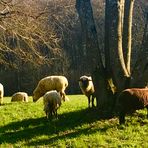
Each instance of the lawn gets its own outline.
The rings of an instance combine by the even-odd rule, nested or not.
[[[4,105],[0,106],[0,147],[35,147],[56,147],[63,148],[68,147],[68,148],[91,147],[89,148],[98,147],[106,148],[111,147],[127,147],[148,148],[148,119],[146,119],[146,110],[141,110],[137,112],[132,116],[126,116],[126,126],[120,126],[118,122],[118,118],[115,117],[111,119],[100,119],[99,115],[95,109],[87,109],[87,100],[85,96],[81,95],[68,95],[70,101],[64,102],[59,110],[58,109],[59,119],[47,120],[43,111],[43,107],[42,98],[37,102],[33,104],[31,96],[28,103],[10,103],[10,97],[4,97]]]

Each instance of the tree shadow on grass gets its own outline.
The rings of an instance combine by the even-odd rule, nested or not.
[[[52,121],[48,121],[45,117],[32,119],[26,119],[21,121],[10,123],[6,126],[0,127],[0,144],[5,143],[14,144],[18,142],[19,141],[28,141],[28,146],[35,145],[49,144],[56,140],[65,138],[65,136],[71,138],[71,137],[75,137],[83,133],[84,134],[92,134],[90,133],[95,132],[98,130],[104,133],[107,129],[112,127],[112,125],[108,126],[105,126],[98,129],[91,130],[90,131],[91,127],[87,128],[78,128],[76,127],[80,127],[84,124],[90,124],[96,121],[101,119],[98,115],[97,111],[93,109],[83,109],[85,110],[81,110],[72,112],[64,113],[59,115],[59,119]],[[32,142],[31,139],[36,137],[37,136],[41,136],[46,134],[49,138],[50,136],[53,138]],[[53,135],[57,135],[55,137],[51,136]],[[72,132],[67,132],[69,131],[74,131]]]
[[[109,125],[111,126],[106,126],[96,129],[97,128],[91,129],[91,127],[84,128],[80,129],[81,128],[74,130],[70,131],[61,133],[62,134],[57,134],[56,136],[49,138],[49,136],[47,140],[47,138],[35,141],[28,142],[27,145],[27,146],[46,145],[52,145],[52,147],[55,142],[56,144],[56,141],[61,140],[67,138],[71,139],[74,138],[75,138],[81,135],[88,135],[98,132],[106,132],[108,129],[113,127],[113,125]]]

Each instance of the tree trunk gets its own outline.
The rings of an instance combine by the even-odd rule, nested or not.
[[[121,8],[120,6],[121,12],[121,31],[123,35],[124,22],[124,18],[125,8],[124,10],[125,6],[125,0],[120,0],[120,2]]]
[[[83,53],[82,58],[84,58],[84,68],[86,64],[88,68],[89,66],[89,72],[92,72],[95,68],[95,66],[98,62],[101,68],[103,67],[102,57],[101,59],[101,54],[98,41],[98,37],[97,33],[93,16],[93,11],[92,9],[90,0],[76,0],[76,8],[79,15],[80,20],[81,24],[82,34],[82,47]]]
[[[104,48],[105,56],[105,65],[103,65],[101,54],[101,49],[100,51],[97,35],[97,33],[93,16],[93,13],[91,5],[90,0],[76,0],[76,7],[79,14],[80,19],[81,23],[83,38],[83,44],[85,44],[87,56],[89,61],[90,59],[88,58],[94,59],[96,54],[94,49],[98,48],[98,55],[97,57],[98,65],[95,61],[96,68],[93,67],[94,72],[91,71],[93,79],[96,94],[97,102],[97,107],[102,111],[110,111],[110,107],[115,103],[113,99],[114,99],[114,95],[116,88],[113,82],[114,74],[112,71],[110,53],[110,21],[110,13],[109,9],[110,5],[110,1],[106,0],[105,17],[105,44]],[[127,27],[129,31],[129,40],[128,38],[129,46],[128,55],[125,57],[128,57],[127,62],[126,64],[125,61],[123,50],[123,38],[124,20],[125,0],[117,0],[117,19],[118,17],[117,24],[117,50],[119,62],[119,68],[121,72],[120,73],[120,78],[116,77],[116,79],[119,79],[118,84],[116,83],[118,88],[116,89],[119,91],[121,91],[126,88],[129,87],[131,74],[130,76],[130,69],[131,47],[131,30],[132,20],[131,18],[133,9],[132,4],[130,11],[129,16],[128,23],[129,27]],[[94,62],[91,61],[89,64],[94,65]],[[90,56],[87,55],[88,53]]]
[[[97,33],[93,16],[93,13],[90,0],[76,0],[76,7],[77,11],[78,11],[82,29],[83,44],[85,45],[86,49],[86,53],[88,53],[90,55],[86,57],[91,58],[87,60],[91,60],[90,65],[94,65],[96,66],[91,69],[92,76],[96,94],[97,104],[97,108],[101,110],[102,111],[108,111],[109,107],[108,108],[108,103],[109,103],[113,94],[111,90],[112,84],[111,86],[109,82],[112,82],[109,80],[107,80],[107,73],[110,73],[110,60],[109,47],[106,46],[105,48],[107,48],[106,56],[106,64],[108,67],[106,70],[105,68],[102,61],[101,52],[99,46]],[[93,63],[92,60],[93,59],[94,59],[96,54],[97,54],[97,62]],[[105,33],[107,38],[109,31]],[[110,42],[109,41],[108,37],[106,41],[106,42]],[[109,26],[106,21],[107,26],[105,27],[107,28]],[[95,52],[97,51],[94,49],[97,49],[98,53]]]
[[[126,64],[127,70],[130,76],[131,74],[131,68],[130,70],[131,64],[131,52],[132,38],[132,22],[133,12],[134,0],[130,0],[130,4],[129,11],[128,19],[127,23],[128,21],[127,27],[128,25],[128,32],[127,30],[128,34],[128,38],[127,49],[127,63]]]
[[[143,39],[141,49],[140,49],[138,54],[138,58],[135,64],[133,70],[132,75],[133,77],[131,86],[132,85],[133,87],[137,86],[135,87],[146,87],[144,86],[148,85],[148,13],[147,13],[145,25],[144,30]]]
[[[117,18],[118,16],[117,29],[117,45],[118,51],[119,61],[122,68],[123,74],[124,75],[127,77],[129,77],[129,74],[126,67],[123,53],[122,42],[123,38],[122,37],[123,33],[122,35],[123,31],[123,23],[122,25],[123,21],[123,15],[124,17],[123,10],[123,1],[125,0],[118,0],[118,7],[117,5],[118,9],[118,14]]]
[[[104,44],[105,60],[105,71],[107,84],[106,85],[109,89],[107,91],[107,95],[110,99],[107,104],[111,104],[108,106],[113,106],[115,102],[115,100],[113,96],[113,95],[116,91],[116,86],[114,85],[114,81],[116,80],[113,80],[114,76],[113,75],[111,64],[110,46],[110,38],[111,22],[111,15],[110,15],[111,13],[110,4],[111,6],[110,1],[111,0],[106,0],[105,11],[105,29]],[[111,108],[112,110],[112,107]]]
[[[109,9],[110,3],[109,5],[109,0],[106,0],[105,11],[105,29],[104,44],[105,58],[105,65],[106,71],[108,74],[109,76],[111,72],[110,57],[110,17],[109,12],[110,14],[110,7]]]

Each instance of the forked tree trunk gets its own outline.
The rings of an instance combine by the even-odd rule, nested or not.
[[[110,101],[113,95],[112,91],[111,90],[111,80],[107,80],[108,77],[107,74],[108,73],[103,64],[100,50],[99,46],[97,33],[93,16],[93,13],[90,0],[76,0],[76,8],[78,12],[81,24],[82,30],[83,44],[87,45],[86,46],[86,52],[90,54],[91,56],[91,60],[94,59],[96,54],[98,54],[97,58],[97,62],[95,64],[95,70],[93,67],[92,71],[91,71],[95,89],[97,102],[97,106],[101,111],[105,110],[106,111],[109,109],[108,104]],[[110,58],[109,49],[107,46],[108,49],[106,53],[107,58],[105,58],[109,60],[106,63],[107,66],[108,64],[108,70],[110,70]],[[96,52],[92,50],[97,48],[98,49],[98,53],[94,53]],[[107,31],[106,36],[108,36],[107,33],[108,33]],[[109,40],[107,39],[106,41],[108,42]],[[87,47],[92,47],[90,48]],[[90,63],[85,63],[88,64]],[[85,43],[84,42],[85,40]],[[89,43],[89,46],[88,45]]]
[[[110,29],[109,30],[110,23],[109,18],[110,20],[109,13],[110,13],[109,8],[109,0],[106,0],[105,17],[105,65],[103,65],[101,54],[98,41],[97,33],[93,16],[93,13],[90,0],[76,0],[76,7],[80,18],[82,30],[84,44],[86,45],[86,52],[92,56],[88,58],[95,59],[94,54],[97,54],[92,50],[96,48],[98,49],[98,58],[97,56],[98,65],[96,62],[96,68],[93,73],[93,80],[95,88],[97,101],[97,107],[102,110],[109,111],[109,103],[111,103],[112,102],[114,97],[115,87],[113,83],[113,75],[111,66],[110,62],[110,47],[109,43],[110,35],[109,33]],[[121,84],[117,84],[120,89],[116,88],[120,91],[128,87],[129,87],[130,81],[130,75],[131,77],[130,69],[131,47],[131,36],[132,18],[131,20],[133,8],[133,4],[131,1],[131,4],[129,16],[128,23],[129,27],[127,27],[129,32],[128,47],[129,48],[127,57],[127,61],[125,61],[125,59],[123,51],[123,43],[124,15],[125,11],[124,13],[125,0],[117,0],[117,11],[118,9],[117,18],[118,18],[117,23],[117,49],[119,61],[119,67],[122,71],[121,76],[123,77],[121,81],[117,81],[124,84],[121,88],[119,85]]]
[[[117,26],[117,42],[118,54],[120,66],[122,71],[121,76],[122,74],[122,80],[120,81],[123,85],[121,86],[119,90],[121,91],[126,88],[129,88],[131,83],[131,68],[130,70],[131,62],[131,56],[132,34],[132,20],[134,0],[132,0],[129,2],[126,1],[126,3],[129,3],[129,8],[125,9],[125,0],[117,0],[118,3],[117,8],[118,12],[117,19],[118,17]],[[127,41],[127,43],[125,43],[127,48],[126,47],[126,52],[123,53],[123,48],[125,48],[125,46],[123,46],[123,36],[126,38],[128,38]],[[127,18],[123,18],[125,17],[125,14],[127,14]],[[124,35],[125,32],[127,32],[126,37]],[[123,2],[124,4],[124,12],[123,9]],[[123,21],[124,19],[124,23]],[[124,50],[125,52],[125,49]]]
[[[127,30],[128,34],[128,38],[127,49],[127,63],[126,64],[127,70],[130,76],[131,74],[131,67],[130,69],[131,65],[131,53],[132,39],[132,22],[133,12],[134,0],[130,0],[129,12],[128,17],[127,23],[128,22],[127,24],[128,28],[128,32]]]
[[[126,67],[125,62],[124,56],[123,53],[123,43],[122,45],[123,39],[123,17],[124,19],[123,6],[124,0],[118,0],[118,7],[117,5],[118,10],[118,14],[117,19],[118,17],[117,26],[117,45],[118,51],[119,61],[123,72],[123,76],[124,75],[127,77],[129,77],[129,74]]]

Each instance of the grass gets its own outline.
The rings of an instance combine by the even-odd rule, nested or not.
[[[59,119],[50,121],[46,119],[43,110],[42,98],[37,103],[33,103],[30,96],[28,103],[10,103],[10,97],[5,97],[4,105],[0,106],[0,147],[35,147],[53,147],[66,148],[64,147],[73,148],[83,148],[92,147],[90,148],[99,147],[105,148],[112,147],[125,147],[148,148],[148,119],[146,119],[146,110],[141,110],[136,113],[132,116],[126,116],[126,121],[127,121],[125,126],[120,126],[118,123],[118,118],[115,117],[111,119],[100,119],[99,115],[96,110],[87,108],[87,99],[82,95],[69,95],[70,101],[68,102],[64,102],[59,110],[58,109]]]

